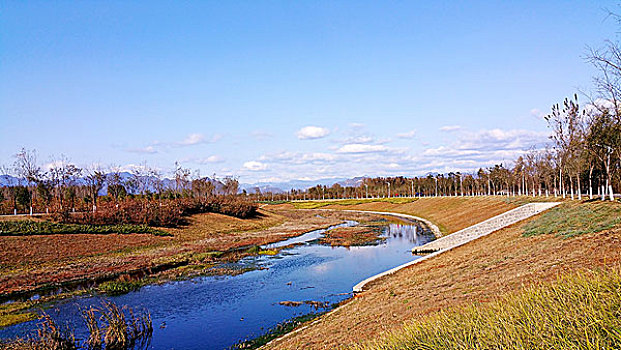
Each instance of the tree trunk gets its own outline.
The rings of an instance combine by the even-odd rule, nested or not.
[[[591,165],[589,172],[589,199],[592,200],[593,198],[592,180],[593,165]]]
[[[559,188],[562,193],[563,200],[564,199],[566,198],[566,192],[563,183],[563,178],[561,169],[559,166]]]
[[[581,200],[582,198],[581,193],[581,189],[580,176],[578,173],[576,177],[577,179],[577,186],[578,196],[578,200]]]

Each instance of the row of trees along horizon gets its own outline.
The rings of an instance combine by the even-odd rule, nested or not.
[[[516,159],[511,166],[499,164],[468,173],[453,172],[419,177],[388,177],[366,178],[354,186],[342,186],[338,183],[331,186],[319,185],[306,189],[294,189],[282,193],[262,192],[257,188],[252,193],[240,192],[237,177],[226,177],[220,180],[196,175],[175,163],[173,179],[164,179],[159,171],[147,166],[136,167],[129,178],[123,178],[119,169],[113,169],[107,172],[100,168],[81,169],[63,157],[44,172],[37,163],[36,152],[23,149],[15,155],[14,167],[3,167],[5,174],[14,174],[19,180],[18,184],[2,188],[0,192],[1,212],[6,213],[46,208],[44,211],[91,210],[95,212],[99,201],[116,203],[127,198],[148,201],[174,201],[180,199],[208,200],[216,198],[236,198],[247,201],[421,196],[497,195],[561,196],[581,199],[585,196],[613,200],[615,191],[621,191],[621,50],[617,42],[608,42],[602,50],[589,50],[588,61],[598,69],[598,75],[594,77],[594,87],[590,95],[583,94],[590,101],[584,106],[580,105],[577,94],[552,107],[545,119],[551,131],[551,143],[544,149],[531,148]],[[101,192],[105,187],[107,195],[101,196]]]
[[[183,217],[196,213],[213,212],[245,218],[256,214],[257,205],[248,198],[238,195],[239,183],[236,178],[228,177],[221,179],[202,177],[192,178],[191,171],[176,164],[173,180],[163,178],[160,172],[147,166],[137,167],[130,173],[122,172],[117,166],[107,170],[99,166],[81,169],[64,157],[57,161],[52,162],[47,171],[43,171],[37,161],[37,152],[32,150],[23,149],[14,156],[15,160],[12,167],[2,167],[3,175],[10,175],[16,178],[15,182],[0,188],[0,213],[5,214],[28,213],[42,213],[51,214],[56,221],[71,223],[104,224],[139,224],[174,227],[184,222]]]

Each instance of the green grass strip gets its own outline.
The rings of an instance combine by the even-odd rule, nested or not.
[[[135,233],[150,234],[158,236],[171,236],[171,234],[164,231],[141,225],[95,225],[73,224],[65,224],[41,221],[23,220],[18,221],[0,221],[0,236],[17,236],[40,235],[63,234],[131,234]]]
[[[524,226],[524,236],[532,236],[544,234],[552,234],[568,238],[588,233],[595,233],[615,227],[621,223],[621,205],[615,203],[595,202],[590,203],[570,204],[564,204],[547,211],[536,219],[531,221]]]

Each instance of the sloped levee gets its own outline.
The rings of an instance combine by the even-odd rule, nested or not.
[[[413,248],[413,253],[429,253],[457,246],[486,235],[517,222],[521,221],[532,216],[549,209],[559,204],[558,202],[546,202],[544,203],[530,203],[501,214],[479,223],[433,241],[421,246]]]
[[[559,202],[545,202],[543,203],[530,203],[501,214],[479,223],[421,246],[412,249],[412,253],[432,253],[423,257],[404,264],[368,278],[353,286],[353,293],[358,293],[362,292],[367,284],[377,279],[394,273],[406,267],[419,263],[457,247],[484,236],[510,225],[535,215],[560,204]]]

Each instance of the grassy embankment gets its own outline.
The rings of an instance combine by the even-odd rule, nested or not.
[[[568,202],[549,211],[501,230],[373,283],[368,290],[342,307],[320,318],[304,330],[278,340],[267,348],[274,349],[304,348],[311,349],[336,348],[377,340],[396,330],[390,337],[368,346],[410,349],[479,348],[503,348],[487,346],[480,338],[455,338],[455,343],[444,345],[419,336],[444,329],[443,335],[458,334],[469,327],[483,327],[485,322],[491,322],[481,334],[498,334],[505,331],[502,323],[494,325],[493,313],[503,307],[507,317],[516,322],[506,324],[516,336],[532,332],[532,324],[519,322],[523,314],[516,313],[518,302],[533,299],[530,310],[548,318],[557,317],[550,323],[534,322],[542,327],[563,322],[563,317],[581,313],[585,317],[580,320],[600,320],[599,330],[619,330],[613,319],[600,317],[614,301],[618,312],[619,296],[618,272],[605,272],[592,280],[594,285],[579,285],[589,280],[583,277],[567,277],[587,271],[617,271],[621,263],[621,205],[617,203],[585,202]],[[535,297],[559,293],[559,301],[581,298],[582,292],[605,284],[603,295],[591,300],[602,300],[597,305],[584,298],[584,303],[564,313],[560,305]],[[546,340],[531,338],[534,343],[530,348],[545,348],[573,337],[574,330],[590,330],[577,321],[556,333],[541,333],[552,338]],[[442,225],[456,231],[470,220],[452,210],[444,210],[450,218]],[[495,210],[488,211],[484,216],[476,206],[486,207],[485,199],[478,199],[464,206],[465,210],[483,219]],[[412,214],[430,218],[420,213],[424,210],[431,210],[429,205],[414,207],[412,202]],[[481,315],[471,323],[459,325],[459,320],[465,322],[474,315]],[[562,280],[554,286],[539,286],[556,280],[560,275]],[[379,210],[380,204],[366,205],[371,210]],[[605,288],[618,293],[604,293]],[[488,202],[500,201],[489,197]],[[418,342],[412,346],[408,341]]]
[[[621,347],[621,275],[617,269],[603,272],[570,274],[551,284],[528,287],[518,293],[507,296],[498,301],[482,304],[474,304],[464,308],[438,313],[425,319],[409,323],[402,329],[377,341],[355,348],[363,350],[430,349],[617,349]]]

